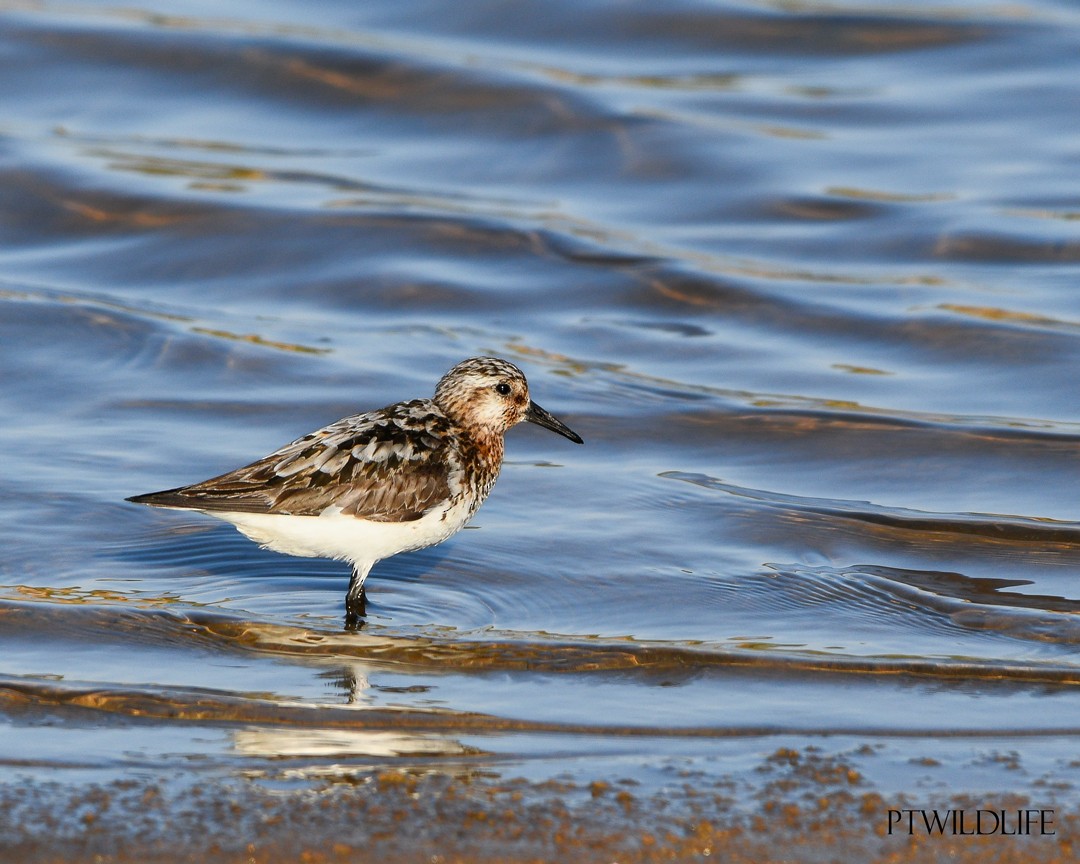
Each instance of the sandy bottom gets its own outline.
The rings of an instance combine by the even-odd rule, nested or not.
[[[621,862],[715,861],[734,862],[830,861],[851,862],[1075,862],[1080,808],[1054,808],[1052,836],[928,836],[925,830],[888,832],[889,810],[916,806],[908,794],[880,795],[852,763],[812,747],[776,750],[752,770],[725,777],[689,771],[662,790],[643,793],[635,781],[506,779],[487,768],[456,767],[450,772],[420,766],[338,774],[328,765],[324,776],[253,773],[217,781],[175,778],[117,780],[108,784],[70,786],[60,782],[8,784],[0,792],[0,861],[35,862],[322,862]],[[1026,797],[1004,793],[999,798],[941,797],[931,802],[938,809],[1015,811],[1035,806]]]

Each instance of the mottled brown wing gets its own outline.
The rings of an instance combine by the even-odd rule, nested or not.
[[[306,436],[249,465],[197,484],[128,499],[137,503],[190,509],[319,516],[327,507],[339,507],[342,512],[375,521],[395,522],[416,520],[451,496],[452,476],[460,461],[448,435],[450,423],[429,400],[417,400],[341,420]]]

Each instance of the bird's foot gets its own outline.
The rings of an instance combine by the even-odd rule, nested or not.
[[[362,629],[366,622],[363,617],[347,612],[344,621],[344,630],[347,632],[358,632]]]

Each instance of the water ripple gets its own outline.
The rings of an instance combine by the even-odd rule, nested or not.
[[[786,494],[739,487],[706,475],[669,471],[659,476],[748,499],[789,512],[805,513],[832,519],[851,519],[895,530],[969,535],[1013,543],[1080,544],[1080,524],[1060,522],[1052,519],[993,514],[937,514],[877,505],[866,502],[805,498]]]

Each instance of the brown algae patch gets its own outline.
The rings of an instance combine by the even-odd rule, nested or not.
[[[102,864],[177,861],[272,864],[279,862],[538,862],[542,861],[621,862],[725,861],[740,864],[803,860],[905,864],[1012,862],[1038,864],[1072,861],[1080,831],[1080,809],[1054,811],[1054,836],[931,836],[888,831],[889,812],[904,807],[1013,810],[1034,806],[1026,797],[1005,792],[991,796],[941,796],[930,802],[903,794],[885,795],[875,789],[849,757],[808,747],[781,747],[763,758],[755,770],[731,776],[670,768],[662,789],[646,791],[630,778],[530,780],[501,776],[490,767],[461,763],[438,770],[419,762],[402,767],[371,767],[297,782],[277,768],[248,772],[246,777],[133,778],[79,787],[37,781],[0,787],[0,858],[35,864],[93,861]]]

